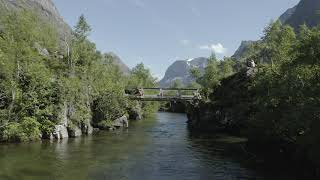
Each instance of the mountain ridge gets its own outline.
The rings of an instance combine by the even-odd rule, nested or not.
[[[4,10],[8,11],[9,12],[13,10],[29,10],[34,12],[38,15],[40,19],[52,25],[56,28],[59,35],[60,43],[60,44],[64,45],[63,41],[64,41],[71,38],[72,30],[70,26],[66,23],[60,14],[58,10],[54,4],[52,0],[0,0],[0,6],[4,8]],[[2,15],[7,12],[2,11],[0,14]]]
[[[297,5],[285,11],[278,19],[282,24],[289,25],[291,26],[297,31],[301,25],[305,24],[309,27],[311,28],[317,26],[320,22],[320,1],[318,0],[301,0]],[[247,50],[248,50],[250,45],[257,41],[250,41],[251,43],[244,44],[243,42],[248,42],[246,41],[242,41],[242,42],[238,49],[237,49],[232,57],[237,58],[235,59],[239,60],[245,56]]]
[[[59,36],[60,43],[60,47],[64,52],[65,46],[65,41],[70,41],[72,37],[72,28],[65,22],[63,18],[60,14],[59,11],[52,0],[0,0],[0,15],[4,15],[9,12],[16,10],[20,11],[21,10],[29,10],[35,12],[41,20],[50,24],[56,29]],[[130,70],[126,64],[124,64],[122,60],[116,54],[112,53],[105,53],[112,57],[112,62],[119,67],[120,71],[127,75],[130,73]]]
[[[317,26],[320,22],[320,1],[318,0],[301,0],[296,7],[294,12],[292,14],[284,23],[285,24],[287,24],[291,26],[297,30],[301,25],[305,24],[309,27],[313,27]]]
[[[206,67],[208,62],[208,58],[202,57],[197,57],[199,58],[195,58],[183,60],[177,60],[172,64],[170,65],[166,71],[165,75],[161,81],[159,83],[161,87],[170,87],[174,81],[179,80],[182,82],[182,85],[186,86],[190,84],[194,80],[189,71],[193,68],[197,68],[201,71],[199,72],[204,72],[205,67]]]

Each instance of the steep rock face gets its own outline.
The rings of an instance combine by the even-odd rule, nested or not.
[[[52,1],[53,0],[0,0],[0,4],[1,10],[0,15],[4,15],[2,14],[6,12],[4,11],[21,10],[30,10],[37,13],[42,20],[53,25],[53,26],[57,28],[61,42],[62,45],[66,37],[67,39],[71,38],[71,28],[66,24]]]
[[[255,41],[242,41],[240,46],[236,51],[232,57],[236,58],[238,60],[242,58],[245,53],[249,48]]]
[[[320,1],[318,0],[301,0],[298,5],[294,6],[294,7],[289,9],[283,14],[279,17],[279,19],[283,24],[287,24],[291,26],[296,30],[298,30],[301,25],[305,24],[309,27],[313,27],[317,26],[320,22]],[[243,41],[238,49],[233,56],[234,57],[239,60],[240,59],[244,57],[246,52],[247,52],[249,45],[255,42],[256,41]]]
[[[283,23],[285,23],[288,19],[292,17],[292,16],[296,11],[297,6],[294,7],[289,9],[283,14],[279,17],[279,20]]]
[[[200,57],[198,58],[191,59],[187,60],[179,60],[173,63],[167,70],[165,74],[165,76],[160,82],[160,86],[163,87],[169,87],[174,81],[179,79],[185,86],[189,84],[193,81],[193,79],[190,73],[190,70],[193,68],[197,68],[202,72],[204,72],[205,67],[207,66],[208,60],[209,59],[202,57]]]
[[[300,25],[306,24],[309,27],[313,27],[317,26],[320,22],[320,1],[318,0],[301,0],[299,4],[296,6],[295,10],[292,14],[284,23],[290,25],[296,29],[298,29]]]

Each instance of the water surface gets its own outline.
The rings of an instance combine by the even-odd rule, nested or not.
[[[4,144],[0,145],[0,179],[9,180],[61,180],[80,180],[85,179],[108,180],[124,180],[128,179],[137,180],[193,180],[246,179],[275,179],[269,175],[268,177],[245,166],[236,158],[226,155],[225,150],[226,147],[224,143],[214,143],[211,137],[203,137],[191,136],[187,129],[186,124],[187,119],[184,114],[158,113],[155,119],[146,120],[138,122],[132,123],[128,130],[121,130],[113,132],[101,132],[97,135],[65,140],[57,142],[44,141],[40,143],[14,144]]]

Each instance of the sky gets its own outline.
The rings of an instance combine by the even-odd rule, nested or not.
[[[84,14],[92,29],[89,39],[97,44],[97,49],[103,52],[114,52],[131,68],[142,61],[145,66],[149,68],[154,76],[159,78],[163,77],[166,70],[175,60],[181,60],[199,57],[208,57],[213,52],[221,59],[225,56],[232,56],[235,51],[239,46],[242,40],[258,40],[263,34],[264,28],[273,20],[275,20],[288,9],[299,3],[299,0],[53,0],[64,19],[70,26],[74,27],[80,15]]]

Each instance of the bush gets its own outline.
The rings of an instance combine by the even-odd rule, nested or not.
[[[53,133],[54,129],[54,125],[55,125],[54,123],[48,120],[46,120],[42,122],[40,128],[40,129],[42,133],[43,134],[48,135],[52,133]]]
[[[21,127],[19,123],[13,122],[12,122],[3,127],[2,133],[1,136],[1,140],[7,142],[20,142],[25,140],[26,139],[26,135],[23,132]]]
[[[100,129],[104,129],[102,130],[107,129],[114,127],[113,126],[113,125],[112,121],[108,120],[106,120],[99,122],[97,125],[97,127]]]
[[[127,112],[125,112],[126,102],[121,91],[114,90],[103,94],[93,102],[93,120],[94,124],[98,125],[101,121],[103,124],[103,120],[107,119],[113,121],[122,116]]]
[[[40,123],[39,123],[33,118],[27,117],[23,118],[23,119],[21,123],[14,122],[8,123],[5,127],[4,125],[3,130],[1,136],[1,140],[7,142],[23,142],[39,140],[41,132],[39,128],[40,127]]]

